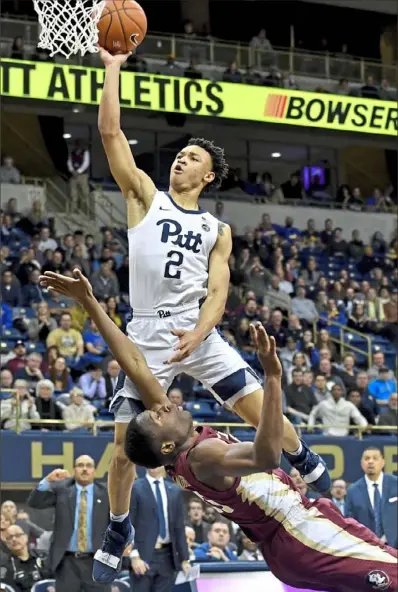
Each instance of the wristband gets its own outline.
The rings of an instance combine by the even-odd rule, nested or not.
[[[129,558],[132,559],[136,558],[140,558],[140,557],[139,553],[137,549],[135,549],[129,554]]]

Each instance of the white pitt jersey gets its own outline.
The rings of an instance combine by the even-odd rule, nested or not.
[[[218,233],[218,220],[204,210],[185,210],[176,204],[168,193],[157,191],[150,208],[145,217],[137,226],[128,230],[129,256],[130,305],[133,309],[148,310],[167,307],[171,308],[193,303],[206,297],[207,292],[209,256],[216,242]]]

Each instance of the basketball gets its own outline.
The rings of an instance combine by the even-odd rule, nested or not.
[[[147,19],[144,11],[140,5],[133,0],[106,0],[104,9],[98,23],[99,37],[99,45],[112,54],[121,53],[126,53],[134,50],[141,44],[145,37],[147,30]]]

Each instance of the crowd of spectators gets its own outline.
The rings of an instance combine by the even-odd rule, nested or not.
[[[237,348],[256,372],[260,371],[248,330],[250,322],[260,321],[275,338],[283,367],[284,409],[290,419],[305,431],[335,436],[357,435],[359,428],[365,439],[374,425],[384,426],[382,434],[396,434],[398,411],[396,371],[398,269],[396,265],[397,233],[388,238],[376,232],[369,244],[361,240],[360,230],[354,230],[351,240],[328,218],[321,230],[309,219],[305,230],[297,228],[292,217],[288,217],[283,225],[274,223],[266,212],[256,227],[239,237],[233,229],[233,250],[230,260],[231,280],[222,330],[230,344]],[[46,269],[68,274],[77,266],[90,279],[95,294],[108,314],[119,327],[124,329],[129,317],[128,294],[128,260],[124,233],[117,229],[103,228],[100,239],[80,232],[58,237],[39,203],[34,202],[28,212],[18,212],[16,200],[10,200],[2,213],[0,263],[2,278],[2,350],[0,415],[2,430],[37,430],[44,439],[46,432],[61,431],[91,433],[96,419],[103,419],[102,429],[111,429],[107,408],[120,369],[95,326],[83,309],[62,296],[49,293],[38,284],[38,275]],[[26,592],[34,582],[54,575],[47,561],[52,527],[30,520],[28,512],[6,501],[1,508],[0,563],[8,568],[12,559],[20,567],[21,580],[13,584],[16,592]],[[261,551],[234,523],[223,521],[212,506],[206,506],[197,497],[188,501],[185,518],[190,562],[263,561]],[[242,429],[236,416],[220,408],[203,388],[186,375],[179,375],[168,394],[172,401],[189,409],[198,420],[227,421],[237,425],[232,431],[241,438],[252,439],[252,431]],[[346,495],[346,484],[339,479],[331,490],[331,498],[342,513],[360,511]],[[296,471],[292,469],[291,476],[298,489],[311,500],[316,498]],[[217,202],[215,214],[226,223],[222,202]],[[342,347],[340,340],[340,325],[344,327],[346,345]],[[367,350],[367,338],[372,340],[371,362]],[[134,571],[133,560],[125,559],[127,568]],[[111,592],[122,592],[116,585]]]
[[[308,430],[317,430],[317,422],[323,424],[325,433],[345,436],[350,428],[333,428],[337,413],[342,424],[354,423],[364,428],[377,422],[380,416],[396,426],[396,391],[394,346],[397,342],[396,321],[398,281],[396,261],[398,244],[396,234],[389,238],[376,232],[368,246],[362,241],[359,230],[354,230],[350,241],[328,218],[323,229],[317,229],[310,219],[305,230],[296,228],[293,218],[287,217],[284,225],[274,224],[268,214],[264,214],[257,227],[238,237],[233,229],[233,251],[230,259],[231,283],[222,327],[225,337],[256,370],[260,371],[248,331],[250,321],[259,320],[276,339],[284,370],[284,384],[287,413],[295,423],[308,423]],[[95,417],[110,419],[107,408],[119,370],[97,328],[81,307],[62,296],[47,292],[39,283],[39,273],[48,270],[69,274],[76,266],[90,279],[95,295],[114,322],[123,330],[129,318],[128,291],[128,258],[124,232],[104,228],[100,242],[80,231],[60,237],[55,237],[38,201],[27,214],[17,213],[15,200],[10,200],[2,216],[0,260],[2,279],[2,331],[1,414],[3,429],[15,429],[18,415],[18,430],[39,429],[43,431],[61,429],[56,420],[64,418],[67,430],[91,430]],[[182,375],[175,380],[185,402],[207,396],[192,379]],[[213,416],[226,413],[208,399],[203,413]],[[368,341],[362,334],[371,335],[373,362],[369,365]],[[222,202],[216,202],[216,216],[225,221]],[[345,326],[346,347],[340,345],[340,326]],[[41,418],[56,423],[37,424]]]
[[[391,185],[383,191],[375,186],[370,195],[364,195],[360,187],[351,187],[347,185],[342,185],[335,191],[329,183],[327,171],[322,180],[319,174],[315,174],[306,182],[303,174],[299,171],[293,171],[289,178],[278,185],[269,172],[260,173],[252,172],[245,178],[241,170],[232,168],[221,189],[223,191],[230,191],[246,200],[250,196],[258,203],[267,203],[282,204],[294,200],[297,204],[313,201],[320,203],[334,203],[343,209],[349,209],[355,211],[384,212],[397,212],[397,190]]]
[[[357,85],[363,76],[358,60],[349,54],[347,44],[343,44],[339,51],[331,52],[328,47],[328,41],[323,39],[316,54],[306,54],[300,39],[295,49],[294,70],[290,72],[284,72],[285,56],[279,57],[267,36],[266,29],[261,29],[249,42],[250,54],[238,63],[238,55],[230,62],[221,76],[222,81],[228,82],[300,90],[300,83],[296,76],[302,76],[316,79],[325,77],[338,83],[319,85],[319,81],[309,88],[307,81],[302,90],[313,90],[317,92],[375,99],[397,101],[397,91],[385,76],[377,80],[377,74],[369,74],[362,81],[362,85]],[[208,24],[204,24],[202,31],[195,32],[191,21],[186,21],[183,34],[178,44],[179,50],[177,55],[170,54],[162,67],[157,62],[145,57],[145,45],[129,58],[124,68],[138,72],[150,72],[174,76],[183,76],[194,79],[209,78],[221,79],[218,71],[209,72],[207,66],[211,63],[209,50],[206,43],[217,40],[210,34]],[[14,59],[30,59],[38,61],[54,61],[45,50],[37,47],[34,51],[25,47],[24,37],[16,36],[11,46],[9,56]]]

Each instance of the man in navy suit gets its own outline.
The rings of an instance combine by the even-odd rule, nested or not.
[[[398,478],[394,475],[384,474],[383,469],[385,464],[383,452],[374,445],[364,450],[361,461],[361,466],[365,475],[348,488],[345,507],[347,517],[352,517],[367,527],[383,540],[387,542],[391,547],[398,548]]]
[[[165,472],[163,467],[147,470],[146,477],[135,481],[132,493],[131,504],[131,521],[135,529],[135,538],[134,549],[130,555],[132,569],[131,580],[133,592],[172,592],[175,578],[177,571],[182,569],[185,573],[189,570],[189,552],[185,535],[184,516],[184,502],[180,488],[165,478]]]

